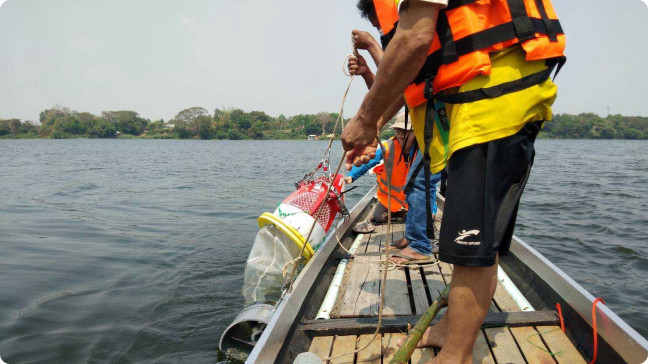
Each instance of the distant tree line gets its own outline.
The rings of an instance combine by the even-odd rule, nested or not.
[[[40,113],[40,124],[18,119],[0,120],[0,138],[76,138],[81,137],[92,138],[139,137],[143,138],[208,139],[228,139],[232,140],[249,139],[304,139],[310,134],[318,137],[332,133],[338,114],[323,112],[316,114],[303,114],[287,117],[283,115],[272,117],[261,111],[246,112],[240,109],[216,109],[213,114],[203,107],[193,107],[182,110],[172,119],[165,122],[164,120],[153,121],[143,118],[136,111],[105,111],[98,115],[85,112],[77,112],[64,107],[53,107]]]
[[[143,118],[136,111],[103,111],[100,116],[85,112],[77,112],[64,107],[53,107],[40,113],[39,124],[18,119],[0,120],[0,138],[116,138],[197,139],[305,139],[309,134],[319,137],[332,133],[338,114],[325,112],[314,114],[301,114],[289,117],[282,115],[272,117],[261,111],[246,112],[240,109],[229,108],[217,109],[212,113],[201,107],[193,107],[182,110],[172,119],[167,121],[161,120],[153,121]],[[547,123],[540,137],[562,139],[648,139],[648,117],[631,117],[619,115],[611,115],[604,118],[592,113],[585,113],[580,115],[556,114],[553,121]],[[385,138],[394,134],[387,128],[381,137]]]
[[[648,139],[648,117],[641,117],[623,116],[619,114],[614,115],[610,115],[604,118],[592,113],[583,113],[578,115],[562,114],[554,115],[554,119],[550,122],[546,123],[543,132],[539,135],[544,138],[561,139]]]

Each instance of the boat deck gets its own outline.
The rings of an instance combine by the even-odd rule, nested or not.
[[[364,346],[374,335],[366,329],[354,335],[353,322],[360,322],[359,318],[371,319],[377,317],[380,303],[380,291],[381,275],[379,263],[380,254],[386,241],[387,225],[379,225],[373,233],[364,235],[360,246],[356,251],[356,259],[350,259],[338,298],[331,315],[335,322],[347,321],[351,323],[343,335],[314,336],[310,350],[321,358],[347,353]],[[555,325],[525,325],[524,320],[513,324],[495,324],[488,326],[488,319],[483,327],[474,347],[474,363],[586,363],[583,357],[565,334]],[[384,313],[385,318],[406,317],[423,314],[452,277],[453,266],[445,263],[423,267],[389,270],[387,276]],[[388,363],[398,348],[397,343],[406,334],[402,332],[384,332],[364,351],[332,360],[327,363]],[[488,316],[496,316],[500,313],[513,313],[522,311],[499,282]],[[416,349],[410,363],[427,363],[434,357],[439,349],[433,348]],[[393,224],[393,242],[403,237],[404,224]],[[535,314],[529,311],[518,316]],[[499,317],[514,316],[499,314]]]

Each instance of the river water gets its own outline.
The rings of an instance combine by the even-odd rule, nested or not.
[[[326,144],[320,141],[190,141],[162,140],[79,140],[0,140],[0,357],[8,363],[143,362],[216,363],[219,336],[242,307],[241,287],[245,260],[258,229],[255,218],[272,209],[294,189],[294,183],[317,163]],[[532,245],[592,293],[605,299],[608,305],[645,337],[648,332],[648,141],[539,140],[536,161],[520,210],[516,234]],[[356,183],[361,187],[349,193],[349,205],[353,205],[376,180],[367,176]],[[342,148],[336,143],[331,164],[336,164]]]

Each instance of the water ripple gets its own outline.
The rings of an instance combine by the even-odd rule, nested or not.
[[[217,338],[243,306],[240,290],[245,259],[258,229],[256,219],[262,212],[271,211],[295,188],[293,184],[314,166],[326,144],[322,142],[257,141],[53,140],[0,140],[0,186],[4,186],[0,207],[0,293],[0,354],[9,363],[36,362],[217,362]],[[520,209],[516,233],[594,294],[605,298],[608,305],[645,336],[648,325],[648,225],[648,143],[627,141],[538,141],[536,161]],[[357,181],[360,188],[347,194],[352,206],[375,180],[369,176]],[[334,157],[342,150],[335,144]]]

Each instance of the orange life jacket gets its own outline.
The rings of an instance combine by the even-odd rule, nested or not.
[[[402,147],[396,138],[392,137],[385,145],[385,155],[383,156],[384,164],[378,166],[373,169],[376,175],[378,187],[377,198],[383,206],[388,207],[388,189],[391,189],[391,211],[396,212],[407,208],[405,189],[407,176],[411,165],[402,154]],[[391,172],[391,184],[388,183],[387,174],[388,168]],[[411,155],[410,160],[414,161],[415,155]]]
[[[564,63],[565,36],[550,0],[450,0],[448,7],[439,12],[436,30],[425,64],[413,83],[405,91],[405,99],[410,107],[418,106],[433,96],[447,103],[471,102],[521,90],[544,81],[548,78],[556,65],[560,68]],[[440,95],[441,91],[460,86],[477,76],[490,74],[491,68],[489,53],[518,44],[526,51],[526,60],[552,60],[547,70],[504,85],[453,95]],[[395,32],[398,19],[398,12],[395,0],[373,0],[383,35],[380,39],[385,49]]]

